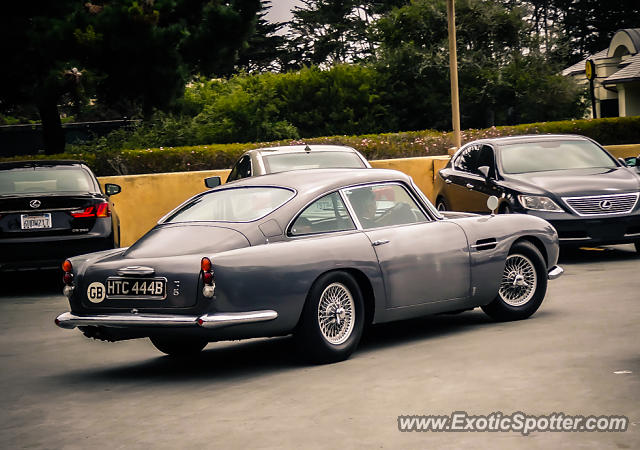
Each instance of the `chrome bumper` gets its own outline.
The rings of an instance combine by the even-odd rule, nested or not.
[[[68,312],[59,315],[54,321],[60,328],[71,329],[80,326],[98,326],[120,328],[154,327],[165,328],[177,328],[200,327],[209,329],[235,325],[275,320],[278,316],[277,311],[269,310],[261,311],[254,311],[231,313],[206,314],[201,316],[167,315],[153,314],[138,314],[128,313],[97,315],[78,315]]]
[[[564,271],[561,267],[556,265],[551,268],[548,272],[548,279],[551,280],[557,279],[559,277],[564,273]]]

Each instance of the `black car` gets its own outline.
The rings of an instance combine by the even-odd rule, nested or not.
[[[498,213],[522,213],[535,215],[549,221],[557,230],[561,244],[604,244],[633,243],[640,253],[640,206],[638,201],[640,190],[640,175],[635,168],[628,167],[591,139],[573,135],[536,135],[488,139],[471,142],[460,148],[435,180],[436,206],[441,210],[484,212],[487,198],[493,194],[500,199]]]
[[[120,185],[106,184],[106,195],[102,193],[98,181],[87,165],[80,161],[21,161],[0,163],[0,272],[41,268],[59,268],[66,257],[113,248],[119,244],[119,229],[117,219],[107,196],[120,193]]]

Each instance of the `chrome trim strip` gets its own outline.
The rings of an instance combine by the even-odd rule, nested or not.
[[[116,273],[120,276],[126,277],[127,276],[152,276],[155,274],[155,270],[153,268],[144,266],[129,266],[118,269]]]
[[[38,209],[22,210],[0,211],[1,214],[10,214],[27,213],[32,214],[37,212],[41,213],[54,212],[63,212],[67,211],[68,212],[77,210],[82,207],[81,206],[70,208],[69,207],[61,208],[52,208]]]
[[[632,234],[625,233],[624,237],[640,237],[640,233],[630,233]]]
[[[489,243],[477,244],[469,246],[473,249],[480,250],[495,248],[497,246],[497,242],[491,242]]]
[[[555,265],[549,270],[548,274],[548,278],[549,280],[553,280],[558,278],[564,273],[564,269],[562,267]]]
[[[592,238],[588,236],[583,236],[585,237],[569,238],[559,238],[559,241],[577,241],[588,240],[592,240]]]
[[[270,321],[276,319],[278,316],[277,312],[272,310],[263,310],[259,311],[255,311],[232,313],[219,313],[210,315],[206,314],[198,318],[197,322],[201,327],[209,329],[214,328],[219,328],[234,325]]]
[[[494,238],[493,240],[485,242],[478,244],[471,245],[470,248],[477,249],[481,249],[485,247],[496,247],[498,243],[497,239]]]
[[[56,325],[65,329],[72,329],[79,326],[100,326],[118,328],[158,327],[163,328],[183,328],[200,326],[209,329],[234,325],[268,321],[276,319],[278,315],[276,311],[270,310],[207,314],[200,316],[148,314],[121,313],[90,315],[76,315],[69,311],[59,315],[55,320]]]
[[[172,315],[146,314],[120,313],[97,315],[76,315],[69,311],[58,316],[55,320],[56,325],[62,328],[68,329],[72,329],[78,326],[101,326],[121,328],[134,327],[193,327],[197,326],[197,316]]]

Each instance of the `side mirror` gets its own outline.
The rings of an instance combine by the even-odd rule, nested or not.
[[[624,166],[622,167],[627,167],[631,166],[627,163],[627,159],[631,159],[629,158],[627,158],[625,159],[620,157],[616,159]]]
[[[624,164],[629,167],[636,167],[638,166],[639,158],[637,157],[627,157],[629,158],[624,158]]]
[[[478,166],[478,171],[485,179],[487,182],[490,178],[489,174],[490,172],[490,168],[487,166],[480,166],[479,168]]]
[[[105,186],[105,193],[108,197],[109,196],[115,195],[121,192],[121,186],[116,184],[110,183],[106,183]]]
[[[214,188],[221,185],[221,178],[218,176],[213,176],[211,177],[205,178],[204,182],[206,187],[209,188]]]
[[[499,199],[495,196],[490,196],[487,200],[487,206],[490,211],[491,209],[491,214],[494,215],[497,208],[499,204]]]

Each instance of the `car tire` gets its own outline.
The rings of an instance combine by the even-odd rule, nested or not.
[[[518,242],[512,248],[506,260],[499,288],[498,294],[491,303],[482,306],[483,311],[493,319],[501,321],[506,321],[526,319],[536,312],[543,300],[547,289],[547,276],[546,265],[542,256],[537,248],[529,242]]]
[[[204,339],[191,337],[164,337],[155,336],[150,338],[152,344],[160,351],[172,357],[184,357],[197,355],[207,345],[208,341]]]
[[[335,362],[347,359],[358,345],[362,334],[365,316],[362,295],[356,280],[346,272],[330,272],[321,276],[315,281],[308,294],[298,328],[295,334],[296,345],[299,353],[305,360],[318,364]]]
[[[441,197],[439,197],[436,202],[436,209],[439,211],[448,211],[449,209],[446,201]]]

